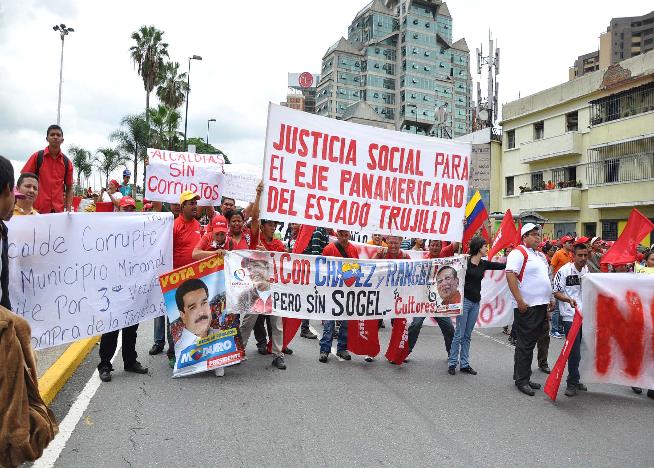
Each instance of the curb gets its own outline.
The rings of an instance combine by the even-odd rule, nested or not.
[[[39,390],[42,398],[47,406],[50,404],[84,359],[98,342],[101,337],[97,336],[78,341],[71,344],[50,368],[44,374],[39,380]]]

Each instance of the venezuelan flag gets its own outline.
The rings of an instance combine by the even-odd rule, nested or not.
[[[468,240],[472,238],[476,231],[483,226],[484,221],[488,219],[488,214],[478,190],[475,193],[466,206],[466,226],[464,232],[463,240],[464,244]]]

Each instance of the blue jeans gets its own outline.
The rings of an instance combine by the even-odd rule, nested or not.
[[[450,351],[452,341],[454,334],[454,329],[450,317],[436,317],[435,319],[440,328],[443,335],[445,348],[448,355]],[[408,339],[409,349],[411,353],[415,346],[421,330],[421,328],[426,317],[414,317],[408,329]]]
[[[335,321],[325,321],[323,327],[323,334],[320,340],[320,353],[330,353],[333,339],[333,332],[335,325]],[[337,340],[337,352],[344,351],[347,349],[347,321],[340,321],[340,325]]]
[[[564,334],[564,327],[562,324],[559,307],[559,302],[557,299],[555,302],[555,307],[552,312],[551,319],[551,334],[555,333]]]
[[[582,329],[580,328],[579,332],[572,346],[568,360],[568,370],[567,385],[578,385],[580,381],[579,365],[581,356],[580,350],[580,346],[582,334]],[[572,321],[564,321],[562,323],[566,337],[572,326]]]
[[[163,346],[165,345],[165,339],[167,334],[168,340],[168,349],[167,353],[169,357],[172,355],[174,356],[174,346],[171,333],[170,332],[170,327],[166,316],[155,317],[154,321],[154,343]]]
[[[471,340],[471,335],[475,325],[479,312],[479,302],[476,303],[464,298],[462,313],[456,317],[456,327],[452,343],[448,361],[448,367],[455,367],[459,362],[459,352],[460,354],[460,367],[465,368],[470,367],[469,360],[469,352]]]

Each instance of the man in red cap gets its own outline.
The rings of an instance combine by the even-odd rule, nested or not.
[[[102,188],[101,195],[101,202],[109,202],[113,203],[114,207],[114,211],[119,211],[120,205],[120,201],[123,196],[121,192],[118,191],[120,184],[114,179],[110,180],[107,188]]]
[[[136,203],[134,199],[129,196],[125,196],[120,199],[119,206],[119,211],[124,212],[135,212],[136,210]]]

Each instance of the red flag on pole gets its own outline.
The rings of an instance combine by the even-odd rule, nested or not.
[[[312,237],[315,230],[315,226],[306,225],[302,225],[299,230],[297,239],[292,250],[292,253],[302,254],[306,249],[308,247]]]
[[[483,226],[482,227],[481,235],[489,244],[491,241],[490,236],[487,230],[485,225]]]
[[[522,235],[521,237],[522,224],[520,220],[516,231],[516,235],[513,243],[514,245],[515,246],[522,245]]]
[[[613,264],[618,265],[632,263],[636,260],[637,246],[645,237],[648,234],[654,230],[654,224],[637,209],[633,209],[622,233],[614,244],[603,256],[600,261],[601,264]]]
[[[347,323],[348,330],[347,343],[347,349],[354,354],[374,357],[378,355],[380,351],[379,335],[378,334],[379,326],[377,320],[349,320]]]
[[[282,317],[283,327],[283,344],[282,349],[285,349],[288,345],[292,341],[301,325],[302,319],[297,319],[285,317]],[[268,352],[272,352],[272,343],[270,338],[267,343],[267,348]]]
[[[562,351],[544,385],[544,393],[548,395],[553,401],[556,401],[557,395],[569,356],[573,345],[577,337],[583,321],[583,317],[578,308],[575,308],[575,313],[572,325],[567,335]]]
[[[516,234],[516,230],[511,211],[507,210],[490,248],[488,254],[488,258],[491,259],[501,250],[515,242]]]

